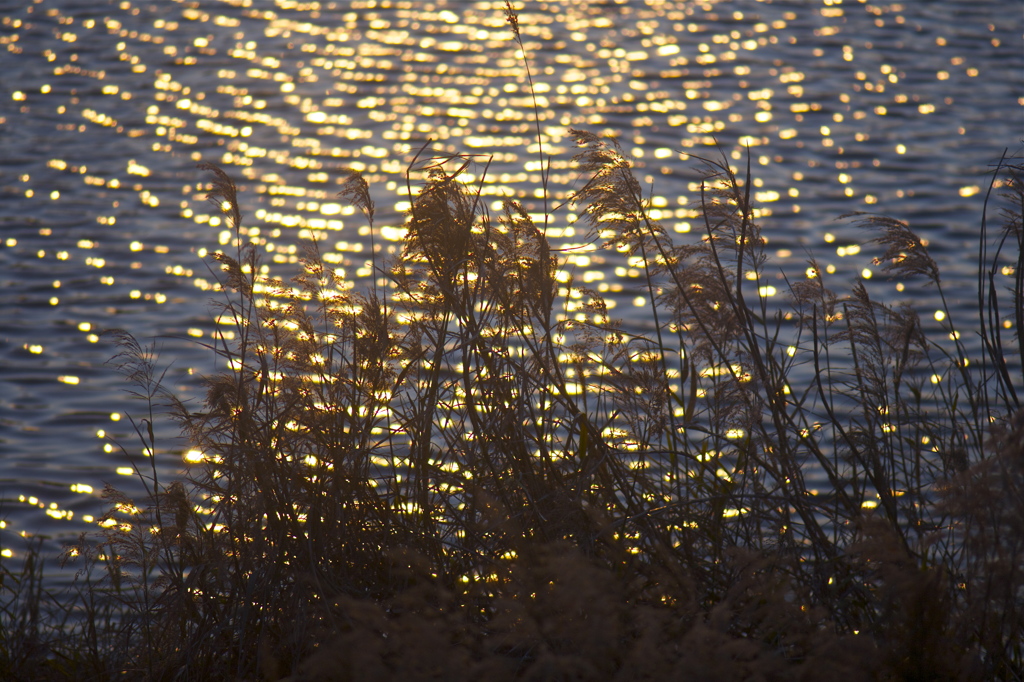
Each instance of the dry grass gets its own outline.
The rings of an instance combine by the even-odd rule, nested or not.
[[[144,446],[156,450],[151,425],[165,406],[203,457],[174,482],[140,471],[148,495],[133,501],[112,488],[106,529],[73,549],[82,568],[75,598],[48,614],[37,574],[3,572],[0,671],[7,679],[280,680],[1021,679],[1024,577],[1024,431],[1019,340],[1001,329],[1006,314],[1021,328],[1021,167],[1003,162],[992,177],[1010,190],[1004,230],[995,234],[983,219],[979,253],[980,319],[937,330],[925,328],[911,307],[874,300],[862,284],[838,296],[816,266],[789,279],[790,300],[780,307],[757,293],[771,267],[745,178],[722,160],[703,159],[702,234],[679,244],[653,219],[631,163],[614,141],[573,130],[580,146],[575,207],[603,247],[642,258],[654,331],[642,336],[612,320],[600,294],[560,277],[558,257],[523,205],[509,199],[496,217],[462,173],[477,157],[415,158],[406,177],[416,184],[405,248],[393,262],[374,262],[374,284],[360,293],[347,288],[313,245],[291,283],[261,278],[257,250],[238,233],[243,221],[236,185],[215,165],[209,198],[236,231],[235,252],[215,254],[226,293],[219,316],[235,319],[234,340],[210,347],[230,369],[209,377],[203,406],[185,405],[162,386],[153,354],[122,330],[116,363],[148,407],[135,426]],[[904,279],[919,278],[942,291],[938,267],[906,223],[871,215],[861,221],[878,233],[879,263]],[[374,225],[374,202],[364,178],[351,172],[341,194]],[[962,362],[970,354],[953,329],[981,334],[984,356]],[[825,472],[831,488],[814,493],[804,480],[809,467]],[[1009,291],[999,288],[995,273],[1002,266],[1017,268]]]

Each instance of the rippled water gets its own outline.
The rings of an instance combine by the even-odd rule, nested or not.
[[[514,194],[541,211],[533,192],[540,179],[531,91],[500,2],[416,1],[307,2],[255,0],[171,2],[0,1],[0,293],[0,510],[2,547],[17,554],[25,544],[16,534],[45,534],[53,549],[100,513],[103,482],[129,487],[132,463],[148,468],[126,414],[145,417],[143,404],[130,402],[119,374],[104,364],[117,350],[101,330],[119,326],[160,345],[169,385],[190,394],[213,358],[196,343],[212,338],[210,274],[201,255],[229,238],[215,210],[205,202],[199,160],[219,163],[238,180],[245,203],[247,236],[264,246],[272,275],[290,277],[306,237],[314,234],[353,281],[366,277],[370,243],[362,222],[336,198],[342,167],[358,168],[373,182],[385,252],[400,248],[405,166],[422,146],[489,157],[484,191],[492,201]],[[691,154],[708,155],[716,138],[740,167],[748,146],[770,248],[778,263],[798,270],[809,252],[846,279],[871,275],[870,256],[857,250],[864,238],[838,216],[857,210],[880,211],[911,221],[942,264],[955,309],[969,315],[974,297],[971,262],[989,166],[1022,138],[1022,18],[1001,0],[884,2],[842,0],[671,2],[620,0],[613,2],[528,2],[520,17],[557,199],[571,185],[569,126],[614,134],[635,158],[663,223],[685,240],[697,196]],[[628,264],[591,253],[579,228],[563,213],[548,229],[552,246],[566,250],[565,265],[616,303],[614,314],[641,327],[645,324]],[[157,431],[166,449],[156,454],[164,476],[176,470],[183,446],[165,426]],[[917,304],[935,306],[928,292],[914,292]]]

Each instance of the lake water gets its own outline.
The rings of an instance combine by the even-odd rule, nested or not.
[[[45,536],[49,551],[88,527],[103,511],[99,496],[105,481],[132,490],[132,464],[149,469],[127,415],[147,416],[107,361],[117,350],[102,330],[118,326],[159,345],[169,386],[195,396],[197,377],[214,367],[212,355],[198,344],[212,340],[211,275],[201,255],[222,245],[228,236],[216,210],[205,202],[200,161],[218,162],[237,180],[243,196],[247,236],[261,244],[272,275],[291,277],[306,237],[314,233],[351,280],[366,280],[370,243],[363,222],[336,198],[344,167],[362,169],[373,185],[383,251],[400,247],[406,164],[427,141],[438,151],[487,155],[491,164],[483,180],[489,200],[515,195],[541,210],[532,192],[539,180],[533,106],[522,59],[508,29],[501,2],[363,0],[358,2],[241,0],[174,2],[42,0],[0,0],[0,513],[0,544],[7,555],[24,551],[23,535]],[[990,168],[1006,147],[1019,154],[1024,128],[1022,17],[1002,0],[877,2],[841,0],[528,2],[520,17],[557,199],[572,185],[570,126],[614,134],[634,156],[662,223],[683,239],[700,228],[689,205],[698,197],[690,154],[714,155],[714,139],[739,167],[748,146],[770,251],[781,266],[800,273],[809,253],[844,281],[873,274],[863,235],[839,215],[874,210],[907,220],[931,245],[956,311],[970,318],[975,309],[973,254]],[[625,262],[600,258],[585,245],[584,230],[563,213],[550,224],[549,239],[580,278],[609,295],[615,315],[643,328],[641,290]],[[184,445],[165,424],[158,424],[158,470],[167,477],[180,466]],[[914,290],[913,299],[925,315],[937,305],[931,292]]]

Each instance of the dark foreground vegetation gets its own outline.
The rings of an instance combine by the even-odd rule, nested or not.
[[[1024,191],[1019,164],[999,163],[979,229],[977,320],[922,321],[911,307],[877,302],[861,282],[838,296],[813,261],[789,279],[785,304],[758,293],[776,273],[767,256],[746,180],[722,160],[703,159],[702,231],[677,244],[654,218],[629,162],[614,142],[576,130],[580,179],[571,201],[603,248],[637,258],[650,305],[651,332],[628,331],[612,318],[600,294],[567,279],[530,211],[511,199],[497,216],[461,173],[476,158],[420,154],[407,173],[414,191],[405,249],[394,262],[376,262],[374,283],[362,292],[348,291],[313,245],[293,283],[270,281],[260,274],[257,249],[238,233],[235,252],[217,254],[225,294],[220,315],[235,319],[234,336],[213,349],[231,369],[208,378],[204,405],[186,405],[163,386],[153,353],[123,331],[116,363],[147,406],[136,422],[143,447],[160,451],[149,424],[169,413],[197,452],[181,480],[161,481],[155,469],[139,472],[149,494],[138,500],[108,488],[111,509],[99,532],[68,551],[79,572],[74,594],[57,599],[45,591],[33,556],[18,573],[0,564],[0,678],[7,680],[1019,680],[1024,672],[1024,444],[1021,362]],[[920,239],[897,219],[859,216],[874,237],[878,265],[909,285],[942,290],[939,269]],[[207,165],[214,178],[209,197],[238,231],[243,221],[234,183],[221,169]],[[352,172],[341,193],[374,224],[374,206],[366,181]],[[815,490],[804,478],[820,471],[830,485]]]

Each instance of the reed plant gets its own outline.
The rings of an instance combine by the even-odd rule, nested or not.
[[[224,296],[214,314],[232,328],[208,346],[226,369],[208,377],[202,405],[185,403],[163,386],[156,356],[126,331],[116,331],[117,364],[147,408],[134,424],[143,447],[158,452],[153,425],[164,409],[188,437],[191,452],[181,478],[162,481],[154,459],[140,500],[108,488],[111,507],[99,533],[69,550],[84,566],[75,611],[32,662],[47,678],[128,676],[149,680],[262,679],[1021,679],[1024,606],[1024,422],[1022,416],[1021,328],[1023,192],[1018,161],[1004,158],[994,170],[989,199],[1006,194],[1002,226],[991,228],[987,199],[979,237],[978,320],[959,320],[947,300],[938,265],[906,223],[877,215],[852,216],[871,235],[881,269],[936,291],[944,306],[942,324],[925,323],[910,305],[877,300],[866,285],[831,282],[813,259],[798,273],[784,273],[785,301],[762,295],[778,270],[766,249],[748,168],[741,174],[725,156],[698,158],[702,230],[680,241],[659,223],[627,157],[615,140],[573,129],[579,182],[561,190],[543,172],[541,216],[511,197],[495,213],[483,196],[486,158],[421,149],[406,171],[407,235],[402,251],[388,262],[373,248],[372,279],[363,290],[353,289],[312,241],[293,281],[270,279],[246,234],[238,189],[227,172],[209,163],[210,200],[235,232],[233,250],[213,254]],[[650,311],[646,332],[615,321],[601,293],[575,282],[545,231],[572,209],[608,255],[639,262]],[[12,678],[32,678],[27,659],[37,581],[4,573],[3,663]],[[372,190],[360,173],[348,171],[341,193],[376,231]],[[828,477],[825,490],[807,483],[811,469]]]
[[[653,330],[644,335],[615,322],[599,292],[574,285],[527,208],[509,198],[496,218],[462,174],[476,158],[418,155],[407,172],[412,200],[404,249],[393,262],[374,262],[374,282],[360,293],[350,289],[311,243],[300,273],[290,284],[263,276],[255,247],[244,239],[237,187],[215,165],[209,198],[237,231],[234,254],[215,253],[226,295],[215,315],[233,321],[233,337],[210,347],[229,369],[209,377],[203,406],[189,406],[163,388],[153,353],[121,330],[117,364],[151,411],[136,424],[143,446],[158,451],[151,425],[165,405],[189,438],[194,460],[181,481],[161,482],[154,464],[141,504],[110,488],[111,508],[100,538],[77,548],[105,572],[88,590],[109,612],[95,669],[124,669],[147,679],[278,678],[543,679],[770,674],[906,679],[1011,677],[1021,671],[1022,447],[1018,342],[1004,331],[996,268],[1019,268],[1020,167],[1003,162],[994,175],[1014,200],[993,252],[983,222],[983,310],[978,333],[985,356],[973,361],[948,306],[945,327],[928,329],[909,306],[875,301],[860,282],[842,296],[832,293],[815,263],[789,281],[789,305],[774,305],[759,293],[770,266],[745,177],[738,177],[726,161],[703,160],[702,236],[678,245],[652,217],[627,159],[614,141],[576,130],[581,181],[572,201],[603,247],[643,259]],[[917,276],[944,295],[938,267],[906,224],[889,218],[858,216],[879,246],[878,263],[906,280]],[[352,171],[341,192],[374,228],[374,203],[366,180]],[[831,488],[813,491],[804,478],[812,467],[826,474]],[[1015,277],[1008,297],[1019,310],[1020,279]]]

